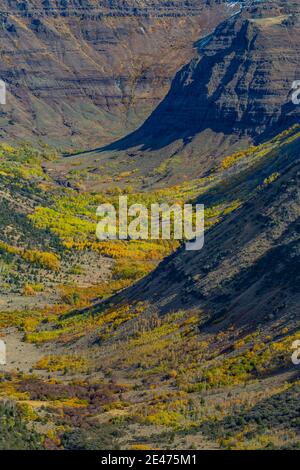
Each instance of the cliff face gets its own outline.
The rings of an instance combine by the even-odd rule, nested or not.
[[[164,149],[165,154],[172,155],[177,152],[181,155],[198,155],[196,164],[205,170],[213,165],[217,157],[231,151],[233,147],[260,141],[299,121],[300,117],[300,107],[292,104],[292,83],[299,78],[300,36],[300,1],[292,2],[252,2],[252,6],[244,8],[242,12],[233,16],[218,26],[214,33],[197,42],[198,56],[178,72],[166,97],[140,129],[123,140],[108,148],[113,149],[123,149],[140,146],[144,151],[156,152]]]
[[[0,49],[0,77],[7,82],[8,104],[0,109],[0,137],[9,138],[41,139],[53,145],[76,149],[99,145],[116,139],[138,127],[166,94],[172,78],[176,71],[193,56],[193,41],[198,37],[211,31],[231,11],[222,2],[195,0],[189,2],[127,1],[96,1],[36,0],[29,2],[4,0],[1,4]]]

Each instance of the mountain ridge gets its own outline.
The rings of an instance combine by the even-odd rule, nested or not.
[[[257,145],[277,134],[281,131],[299,122],[300,116],[300,108],[292,103],[293,83],[297,78],[300,54],[297,38],[300,33],[299,10],[299,1],[289,4],[279,1],[250,4],[217,26],[214,32],[195,43],[198,48],[197,56],[177,73],[173,81],[169,92],[140,128],[122,139],[101,148],[85,153],[85,157],[104,154],[103,160],[111,153],[120,152],[120,160],[127,156],[127,165],[145,166],[149,172],[150,161],[154,161],[152,167],[159,161],[180,157],[184,171],[188,170],[189,162],[193,172],[197,170],[197,176],[205,175],[225,155],[252,145]]]
[[[181,308],[188,309],[198,308],[211,312],[206,318],[207,324],[218,324],[217,329],[225,329],[233,325],[239,327],[247,325],[255,328],[258,324],[274,320],[279,313],[289,321],[295,321],[299,299],[299,261],[300,257],[299,246],[299,179],[300,175],[299,160],[300,137],[297,125],[281,143],[277,151],[272,149],[260,160],[255,160],[255,151],[251,159],[239,160],[226,177],[226,197],[230,200],[245,192],[245,181],[248,194],[237,210],[205,232],[205,244],[203,250],[192,252],[185,251],[184,246],[162,261],[156,269],[136,285],[128,289],[128,300],[133,301],[151,301],[151,309],[156,308],[164,314]],[[215,188],[193,202],[201,203],[218,204],[225,192],[223,178]],[[288,301],[284,301],[283,292],[287,292]]]
[[[7,140],[29,140],[36,143],[40,141],[64,151],[83,149],[100,142],[107,143],[128,133],[140,124],[165,94],[175,71],[193,55],[193,40],[201,31],[207,32],[228,14],[226,4],[213,2],[208,6],[204,0],[196,0],[192,3],[172,2],[170,7],[174,13],[164,16],[163,12],[168,10],[170,3],[149,2],[153,12],[160,11],[159,15],[152,14],[138,15],[145,3],[137,2],[60,2],[38,0],[29,4],[5,1],[6,11],[1,13],[3,19],[0,30],[1,50],[0,76],[7,83],[7,105],[0,110],[0,136]],[[100,13],[95,14],[95,8],[100,9]],[[57,11],[48,10],[56,6]],[[185,33],[189,32],[189,42]]]

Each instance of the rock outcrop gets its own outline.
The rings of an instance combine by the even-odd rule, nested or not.
[[[292,103],[292,84],[299,79],[300,51],[300,1],[291,2],[279,1],[248,2],[250,6],[245,6],[241,11],[219,25],[213,33],[197,42],[198,55],[178,72],[167,96],[141,127],[126,138],[111,145],[105,150],[123,150],[136,147],[145,152],[155,155],[164,152],[165,157],[176,154],[188,156],[187,161],[193,157],[193,168],[197,167],[202,168],[202,173],[214,165],[218,157],[230,152],[236,147],[240,148],[263,140],[298,122],[300,118],[300,107]]]
[[[29,2],[5,0],[1,2],[0,18],[0,76],[7,84],[7,105],[0,108],[0,137],[6,139],[21,139],[40,140],[65,150],[79,150],[110,142],[137,128],[152,111],[167,92],[175,72],[194,55],[193,42],[200,35],[208,34],[232,10],[222,1],[193,0],[189,2],[177,1],[168,2],[152,1],[94,1],[36,0]]]

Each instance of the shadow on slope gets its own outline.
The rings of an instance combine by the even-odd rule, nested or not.
[[[291,88],[297,74],[299,50],[298,39],[300,31],[299,17],[295,14],[292,21],[287,21],[290,15],[273,16],[280,19],[273,24],[261,21],[261,15],[272,14],[257,6],[231,18],[217,27],[214,33],[197,42],[198,57],[178,72],[166,97],[140,128],[129,135],[96,151],[122,151],[138,147],[143,151],[158,151],[179,141],[188,146],[197,137],[195,145],[208,155],[212,153],[220,154],[236,141],[246,137],[257,143],[300,121],[300,109],[291,102]],[[291,57],[288,62],[283,59],[283,48],[285,57]],[[279,9],[274,14],[284,13]],[[293,7],[298,13],[296,3]],[[208,135],[211,141],[207,143]],[[212,138],[213,134],[219,137]]]
[[[206,325],[215,325],[220,329],[232,324],[239,325],[245,324],[254,326],[261,322],[271,321],[279,318],[297,318],[297,308],[299,304],[300,270],[299,258],[300,198],[300,164],[298,155],[294,154],[291,162],[284,156],[281,162],[286,164],[277,180],[267,184],[258,185],[252,197],[239,209],[215,226],[207,231],[204,248],[200,251],[189,252],[182,248],[163,261],[156,270],[122,295],[129,299],[148,301],[162,313],[184,309],[199,308],[206,312]]]

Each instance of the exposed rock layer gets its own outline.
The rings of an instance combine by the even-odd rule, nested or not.
[[[193,56],[193,42],[199,35],[206,34],[228,15],[228,9],[221,2],[198,0],[190,2],[144,2],[134,1],[124,2],[74,1],[54,0],[23,2],[5,0],[1,3],[0,50],[1,55],[0,76],[7,84],[8,94],[7,105],[0,108],[0,137],[11,138],[41,139],[53,145],[69,148],[82,149],[106,143],[128,133],[141,124],[167,92],[172,78],[177,70]]]

